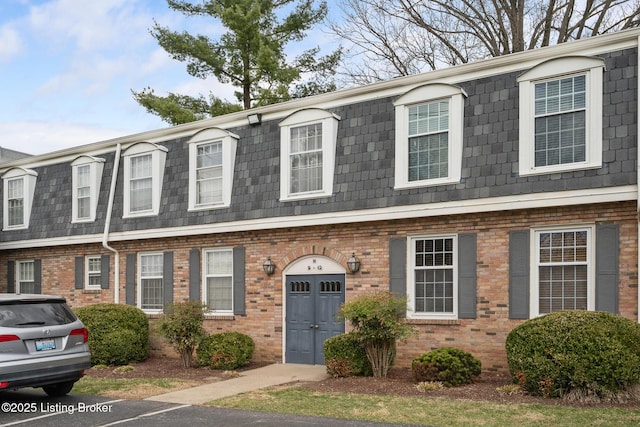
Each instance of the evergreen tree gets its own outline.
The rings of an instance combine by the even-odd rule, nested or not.
[[[197,3],[183,1],[167,0],[170,8],[189,16],[209,16],[228,30],[216,41],[204,35],[193,35],[185,31],[180,33],[161,26],[156,22],[150,32],[161,47],[175,59],[186,63],[187,72],[192,76],[204,79],[213,76],[222,83],[239,88],[235,93],[238,103],[220,99],[211,93],[194,97],[172,93],[165,97],[156,95],[153,89],[149,87],[139,92],[133,91],[134,99],[151,113],[174,125],[314,94],[335,90],[334,73],[342,54],[341,48],[326,56],[318,57],[320,48],[316,47],[305,51],[289,63],[284,50],[289,43],[303,40],[308,30],[323,20],[327,13],[327,6],[324,0],[315,8],[313,0],[278,0],[208,0]],[[295,5],[290,13],[279,20],[277,12],[291,5]]]

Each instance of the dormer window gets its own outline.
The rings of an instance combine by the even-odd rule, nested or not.
[[[299,111],[290,115],[280,123],[281,131],[281,201],[331,196],[333,192],[333,177],[335,165],[335,154],[339,116],[320,109],[310,109]]]
[[[36,182],[38,174],[34,170],[19,168],[13,168],[3,175],[3,192],[4,196],[3,217],[3,229],[6,230],[28,228],[34,196]]]
[[[96,216],[97,204],[102,176],[103,168],[105,160],[89,156],[81,156],[72,162],[73,185],[72,214],[72,222],[90,222],[95,221]]]
[[[193,136],[189,142],[189,156],[190,160],[189,177],[189,210],[209,209],[213,208],[226,207],[230,205],[238,135],[221,129],[213,128],[204,130]]]
[[[133,145],[126,150],[124,156],[124,180],[125,184],[124,197],[124,218],[142,216],[157,215],[159,210],[167,148],[147,142]]]

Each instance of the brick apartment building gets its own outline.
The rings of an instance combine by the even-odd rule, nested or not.
[[[0,164],[2,180],[2,231],[0,235],[0,291],[63,294],[76,307],[104,301],[136,305],[153,317],[161,313],[165,303],[196,299],[209,305],[205,325],[210,332],[236,330],[250,335],[256,342],[255,358],[262,361],[323,364],[322,341],[346,328],[334,317],[341,302],[374,290],[391,290],[408,297],[407,317],[420,332],[398,348],[398,364],[406,365],[417,356],[439,346],[454,346],[475,354],[487,370],[506,370],[505,339],[512,328],[530,318],[561,309],[605,310],[638,320],[638,205],[637,144],[638,30],[630,30],[255,109]],[[265,263],[276,269],[268,275]]]

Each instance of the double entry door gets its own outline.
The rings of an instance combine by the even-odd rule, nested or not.
[[[345,300],[345,274],[331,274],[329,275],[286,275],[286,341],[285,358],[287,363],[316,364],[324,364],[323,343],[327,338],[344,333],[345,329],[344,321],[337,321],[340,306]]]

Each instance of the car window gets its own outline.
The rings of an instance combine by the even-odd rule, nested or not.
[[[62,303],[54,303],[48,302],[42,303],[25,303],[5,305],[0,305],[0,327],[16,327],[51,326],[68,324],[75,321],[76,317],[66,304]]]

